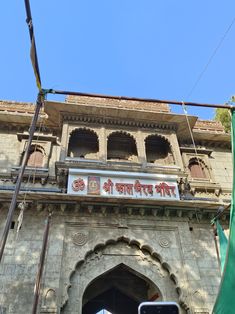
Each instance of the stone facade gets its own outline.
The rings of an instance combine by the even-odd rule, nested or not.
[[[143,300],[172,300],[179,303],[182,313],[210,313],[218,291],[220,274],[213,230],[209,224],[221,206],[226,207],[230,201],[232,181],[232,164],[230,148],[230,137],[219,124],[212,121],[198,121],[196,117],[187,116],[196,146],[192,142],[185,115],[172,114],[167,105],[138,101],[89,97],[68,97],[65,103],[46,102],[37,127],[32,145],[42,166],[34,168],[31,164],[26,169],[18,202],[27,202],[21,229],[17,233],[17,221],[20,209],[16,208],[14,217],[0,269],[0,313],[23,314],[31,312],[34,286],[42,243],[46,217],[48,210],[52,211],[52,221],[42,283],[38,313],[94,314],[103,308],[119,314],[136,313],[136,306]],[[178,183],[179,199],[134,199],[129,196],[104,198],[100,195],[76,195],[68,193],[68,177],[71,169],[96,173],[113,172],[128,175],[175,177]],[[28,137],[28,131],[34,105],[1,101],[0,106],[0,141],[1,145],[0,158],[0,230],[3,230],[9,205]],[[227,230],[229,218],[229,210],[222,215],[222,224]],[[101,302],[100,308],[96,302]]]

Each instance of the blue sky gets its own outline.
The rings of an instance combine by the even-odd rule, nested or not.
[[[163,0],[71,0],[67,1],[55,0],[46,1],[30,0],[43,88],[49,88],[94,93],[184,101],[191,101],[207,103],[226,103],[235,92],[234,78],[235,74],[235,23],[231,28],[195,89],[190,92],[218,44],[235,17],[235,0]],[[1,73],[0,80],[0,99],[23,101],[35,101],[37,92],[29,55],[29,36],[25,18],[24,1],[9,1],[2,2],[0,16],[1,37],[0,62]],[[213,110],[193,108],[188,111],[205,119],[213,117]],[[179,113],[181,109],[173,107]]]

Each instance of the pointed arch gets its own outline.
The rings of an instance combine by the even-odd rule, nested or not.
[[[83,314],[93,313],[97,312],[103,308],[107,308],[110,312],[125,313],[137,313],[139,303],[145,300],[153,299],[158,301],[162,300],[161,292],[151,279],[138,272],[124,263],[120,263],[102,274],[89,283],[83,294]],[[118,299],[118,307],[115,301]],[[96,302],[102,299],[102,302]]]
[[[182,308],[187,311],[189,307],[186,300],[186,294],[183,285],[180,284],[180,279],[177,275],[172,269],[170,265],[165,261],[159,252],[154,251],[152,247],[147,244],[142,244],[137,240],[122,236],[115,239],[109,239],[104,242],[96,244],[93,249],[90,250],[85,254],[83,259],[78,261],[71,272],[69,278],[70,284],[66,288],[67,293],[63,303],[62,310],[65,307],[69,299],[69,291],[75,281],[74,277],[81,267],[88,267],[95,261],[99,261],[102,255],[102,251],[109,247],[109,246],[116,245],[119,243],[124,243],[129,249],[134,248],[138,249],[142,255],[141,259],[141,263],[135,263],[130,266],[134,270],[143,274],[144,265],[149,264],[146,268],[148,272],[147,278],[152,278],[158,274],[158,280],[155,282],[159,282],[161,278],[168,278],[174,287],[175,292],[178,296],[178,301]],[[98,276],[95,273],[89,280],[88,284],[92,283],[92,280]],[[105,270],[106,264],[101,262],[103,271],[111,270],[109,269]],[[123,263],[122,257],[123,256],[119,256],[121,261],[117,264]],[[124,263],[127,266],[129,266],[126,259]],[[133,256],[135,255],[127,254],[129,256]],[[159,288],[161,292],[163,289]],[[96,267],[97,270],[99,267]]]

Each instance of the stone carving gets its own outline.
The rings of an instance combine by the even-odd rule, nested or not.
[[[67,183],[68,175],[68,170],[63,168],[62,168],[58,170],[57,175],[57,181],[59,188],[61,188],[63,192],[66,192]]]
[[[178,185],[180,197],[182,199],[190,199],[192,198],[193,190],[190,185],[186,177],[185,179],[181,178],[180,178],[179,182],[178,180]]]
[[[165,236],[160,236],[158,240],[159,245],[164,248],[166,248],[170,247],[170,245],[171,243],[169,238]]]
[[[170,278],[174,284],[176,290],[179,297],[179,302],[182,308],[183,308],[187,311],[189,307],[187,303],[187,289],[184,289],[182,284],[183,282],[182,278],[178,278],[171,269],[170,265],[164,261],[161,255],[154,251],[152,247],[142,244],[137,240],[126,237],[119,237],[115,239],[110,239],[103,243],[97,244],[93,249],[89,251],[85,254],[85,258],[80,260],[75,266],[74,268],[70,268],[69,280],[71,280],[71,276],[76,273],[76,272],[80,266],[85,267],[82,269],[90,272],[89,267],[93,265],[90,261],[92,260],[93,262],[102,258],[107,258],[115,252],[115,246],[121,245],[124,250],[128,249],[137,248],[138,254],[134,252],[126,254],[127,258],[130,256],[134,256],[136,260],[140,260],[145,263],[151,264],[150,269],[155,268],[156,273],[160,272],[161,277],[166,277],[168,273]],[[69,299],[69,289],[72,285],[71,281],[69,282],[64,282],[64,290],[61,296],[62,297],[60,305],[63,310]],[[166,245],[170,245],[170,241],[167,237],[163,237],[165,241],[161,241]],[[122,258],[122,263],[125,256],[125,253]],[[109,248],[112,250],[109,253]]]
[[[75,245],[82,246],[87,242],[88,238],[88,236],[86,234],[82,233],[78,233],[80,232],[76,233],[72,236],[73,242]]]
[[[50,306],[54,305],[53,303],[55,302],[56,294],[54,289],[48,289],[47,293],[46,291],[45,300],[45,305]]]

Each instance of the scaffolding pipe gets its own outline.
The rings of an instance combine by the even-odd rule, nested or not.
[[[29,154],[32,141],[33,137],[36,127],[36,125],[40,111],[43,102],[44,96],[40,93],[39,92],[36,104],[35,112],[32,118],[32,120],[29,132],[29,137],[27,143],[26,149],[24,154],[22,162],[17,179],[14,192],[12,198],[8,213],[6,222],[1,241],[0,246],[0,262],[1,264],[3,254],[4,252],[5,246],[10,228],[16,205],[22,181]]]
[[[65,95],[78,96],[91,97],[100,98],[113,99],[122,100],[135,101],[150,102],[155,103],[170,104],[183,106],[182,105],[188,106],[203,107],[214,108],[231,109],[235,108],[235,106],[227,104],[209,104],[203,103],[187,102],[171,100],[164,100],[145,98],[130,97],[124,96],[114,96],[99,94],[86,93],[70,91],[66,91],[50,89],[45,91],[48,91],[46,92],[52,94]]]

